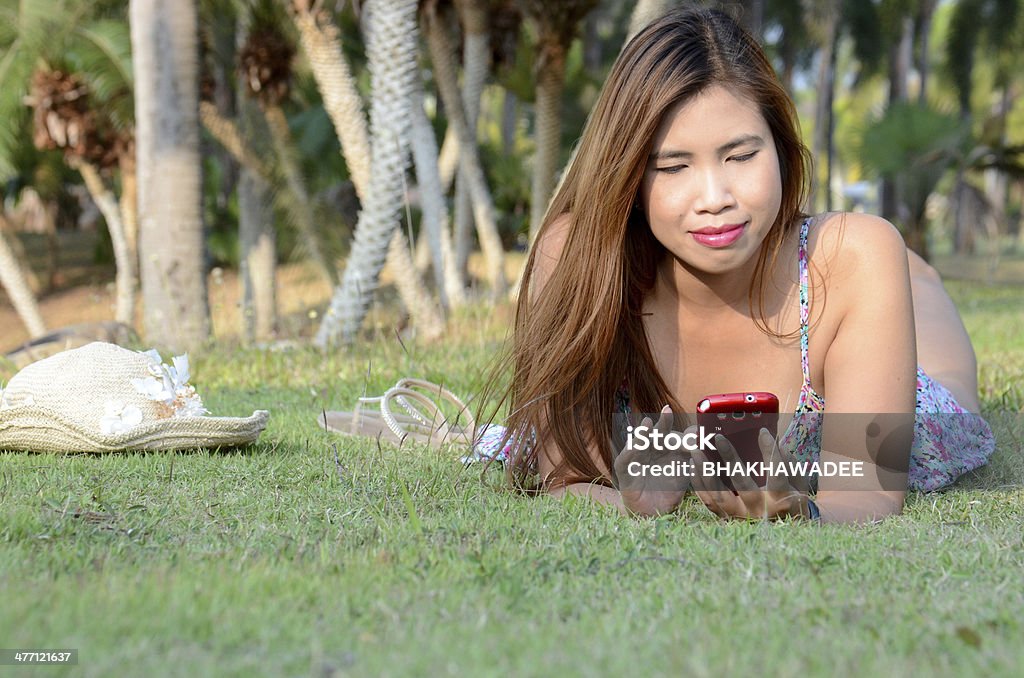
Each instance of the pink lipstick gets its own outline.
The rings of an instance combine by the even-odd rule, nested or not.
[[[743,223],[740,224],[730,224],[713,227],[707,227],[689,232],[697,242],[703,245],[714,248],[722,248],[730,245],[740,238],[747,224]]]

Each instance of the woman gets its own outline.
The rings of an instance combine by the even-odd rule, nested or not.
[[[891,413],[909,418],[916,411],[960,412],[955,425],[928,438],[919,424],[911,451],[910,434],[895,437],[910,465],[910,487],[930,490],[985,462],[995,443],[979,411],[974,353],[962,324],[935,271],[906,248],[897,230],[883,219],[859,214],[802,214],[810,160],[800,139],[795,111],[759,45],[727,15],[715,10],[689,9],[668,14],[639,33],[621,53],[589,118],[574,161],[554,199],[526,265],[511,356],[513,371],[505,445],[517,483],[556,495],[582,494],[644,516],[674,511],[691,483],[683,477],[673,486],[630,480],[623,472],[623,462],[638,457],[612,444],[612,411],[663,412],[657,425],[665,431],[707,393],[762,391],[777,394],[783,412],[856,413]],[[795,482],[773,482],[762,490],[745,478],[734,483],[738,492],[726,491],[712,479],[694,479],[694,489],[709,509],[724,517],[813,517],[828,521],[872,520],[901,511],[907,484],[905,473],[845,489],[823,477],[814,500]],[[793,424],[782,435],[796,458],[817,459],[831,453],[828,421],[822,427]],[[762,453],[774,453],[774,440],[761,436]]]

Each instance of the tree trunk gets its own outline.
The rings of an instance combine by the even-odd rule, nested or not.
[[[242,293],[242,331],[247,341],[264,341],[273,337],[276,330],[276,256],[275,237],[268,185],[260,178],[243,166],[238,186],[239,219],[239,234],[241,255],[240,270]]]
[[[916,69],[919,75],[919,82],[918,101],[923,105],[927,103],[927,93],[928,77],[930,73],[930,63],[929,46],[933,21],[933,16],[937,0],[920,0],[919,11],[914,29],[916,41]]]
[[[535,134],[536,146],[531,195],[530,241],[534,240],[542,224],[554,188],[560,148],[561,120],[561,99],[564,86],[566,59],[565,48],[551,39],[546,46],[541,47],[541,64],[537,85]]]
[[[477,0],[461,0],[457,3],[465,30],[463,38],[463,103],[472,144],[477,145],[480,99],[490,67],[490,46],[487,8]],[[460,171],[457,177],[455,199],[455,216],[453,234],[457,271],[464,281],[468,279],[467,266],[469,255],[472,248],[473,208],[468,186],[469,180],[464,171]]]
[[[3,222],[0,226],[0,282],[6,291],[11,302],[31,337],[41,336],[47,332],[35,297],[30,288],[23,272],[22,265],[7,241],[7,231],[12,230],[4,217],[0,216]]]
[[[900,19],[898,38],[893,44],[889,53],[889,104],[906,101],[908,94],[907,82],[912,52],[913,20],[911,16],[905,16]],[[882,216],[905,230],[909,225],[908,213],[900,190],[899,181],[895,179],[884,179],[881,186],[880,199]]]
[[[255,154],[251,152],[234,122],[221,116],[214,105],[208,102],[200,102],[200,119],[204,128],[226,149],[240,166],[248,169],[269,184],[273,183],[273,170],[268,166]]]
[[[505,155],[511,155],[515,149],[515,141],[518,117],[518,100],[515,94],[506,88],[503,92],[503,102],[501,122],[501,128],[502,150]]]
[[[671,3],[667,0],[638,0],[635,5],[631,16],[626,39],[623,44],[623,46],[642,29],[647,25],[667,11]]]
[[[145,335],[149,341],[177,350],[198,348],[210,335],[210,318],[204,259],[205,250],[201,200],[202,192],[198,113],[197,18],[195,0],[130,0],[130,15],[135,93],[137,160],[139,191],[140,252]]]
[[[80,173],[93,200],[103,215],[111,238],[116,262],[115,297],[115,319],[119,322],[130,326],[134,326],[136,265],[127,237],[118,201],[113,193],[104,183],[96,167],[84,161],[77,161],[72,164]]]
[[[299,29],[300,43],[310,63],[328,115],[332,122],[356,192],[365,211],[371,184],[371,145],[361,98],[355,85],[355,81],[342,54],[338,29],[325,14],[319,22],[303,0],[296,0],[295,22]],[[399,240],[395,247],[386,247],[388,265],[394,276],[399,293],[414,322],[419,325],[427,337],[435,336],[443,320],[422,286],[408,251],[408,244],[400,228],[393,228],[394,238]],[[340,325],[328,327],[329,319],[325,318],[318,333],[317,343],[325,343],[340,331],[347,342],[356,332]],[[355,313],[345,322],[353,322],[357,315],[361,324],[366,309],[357,304],[345,313]],[[343,280],[335,294],[335,301],[342,288],[356,283]],[[364,272],[371,272],[376,264],[369,260],[364,267]],[[354,244],[346,271],[352,268],[352,258],[356,253]],[[397,227],[401,212],[395,212],[396,222],[393,226]],[[408,101],[395,105],[408,107]],[[380,5],[367,5],[368,10]],[[398,206],[405,196],[400,194]],[[373,288],[379,284],[374,279]]]
[[[816,165],[812,181],[809,203],[814,210],[831,211],[832,140],[834,125],[833,101],[834,97],[834,82],[839,24],[839,8],[837,3],[831,3],[830,9],[825,12],[820,28],[823,41],[821,45],[817,85],[817,96],[815,114],[815,129],[813,145],[813,156],[824,160],[820,165]]]
[[[119,204],[123,225],[124,235],[128,250],[128,255],[131,261],[135,272],[133,284],[137,292],[138,286],[139,267],[138,244],[138,193],[135,152],[133,147],[132,152],[121,154],[118,159],[121,177],[121,194],[119,200]],[[128,324],[134,327],[135,321],[133,310],[133,316]]]
[[[392,257],[405,253],[407,261],[397,261],[396,274],[401,273],[401,267],[412,269],[407,250],[400,243],[391,245],[404,201],[404,175],[408,158],[408,132],[411,120],[409,103],[417,65],[416,44],[416,0],[372,0],[365,9],[369,12],[368,60],[372,81],[371,126],[373,131],[372,156],[372,171],[354,236],[354,241],[340,286],[336,289],[315,339],[316,345],[323,346],[339,338],[351,343],[361,326],[379,281],[379,275],[390,250]],[[423,332],[430,333],[434,328],[422,326]]]
[[[425,15],[426,35],[439,91],[449,118],[449,125],[454,131],[459,151],[459,172],[465,172],[474,206],[474,217],[489,276],[492,294],[499,296],[505,293],[507,284],[504,272],[504,253],[497,227],[493,202],[480,161],[477,146],[469,128],[457,83],[455,67],[449,48],[450,43],[437,16],[428,11]]]
[[[420,192],[422,215],[421,241],[427,244],[432,262],[437,288],[441,291],[442,303],[449,308],[457,308],[465,303],[462,280],[456,267],[448,225],[448,211],[441,185],[438,168],[438,151],[433,129],[423,108],[422,90],[421,85],[413,95],[411,102],[412,125],[410,131],[412,153]]]
[[[316,221],[312,207],[312,201],[306,188],[306,183],[294,154],[294,146],[287,120],[283,110],[278,105],[267,105],[263,110],[280,169],[284,176],[285,182],[295,202],[295,225],[298,229],[307,252],[325,281],[333,287],[338,281],[337,271],[334,264],[325,254],[316,231]]]
[[[352,180],[361,201],[365,199],[365,191],[370,182],[371,146],[361,99],[356,86],[356,82],[343,56],[338,27],[326,18],[320,22],[309,9],[300,9],[295,14],[294,19],[299,31],[300,43],[309,62],[327,113],[333,124]]]
[[[238,154],[227,144],[221,143],[240,169],[237,190],[239,217],[240,277],[241,291],[241,332],[246,342],[267,341],[275,335],[277,328],[276,286],[276,231],[273,218],[272,176],[266,168],[259,169],[237,156],[249,152],[244,150]],[[238,84],[238,125],[245,131],[244,138],[253,139],[266,135],[264,125],[268,123],[256,101],[245,92],[245,85]],[[239,149],[243,149],[242,136],[230,121],[222,121],[226,136],[233,138]],[[248,16],[243,16],[239,23],[237,37],[240,45],[248,36]],[[293,195],[289,195],[287,213],[292,214],[291,206],[299,200]],[[217,108],[210,113],[220,113]]]
[[[451,186],[458,169],[459,163],[459,151],[454,128],[449,123],[439,153],[438,166],[439,164],[439,175],[443,193],[447,194]]]

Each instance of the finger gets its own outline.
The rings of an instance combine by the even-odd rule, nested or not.
[[[792,489],[788,472],[775,472],[779,470],[778,462],[783,461],[779,453],[779,448],[775,440],[767,429],[763,428],[759,431],[758,442],[762,455],[772,466],[773,472],[768,475],[765,489],[774,493],[785,492]]]
[[[704,474],[704,465],[707,460],[706,456],[700,451],[693,451],[693,461],[695,465],[695,473],[693,479],[694,490],[709,509],[718,515],[724,517],[734,515],[735,508],[733,504],[736,496],[724,483],[717,473]]]
[[[759,444],[763,455],[773,463],[781,461],[787,469],[797,461],[794,456],[782,449],[777,440],[773,437],[768,429],[762,428],[759,434]],[[799,473],[772,474],[766,487],[774,491],[793,489],[805,493],[809,491],[808,479]]]
[[[656,427],[657,430],[664,435],[671,432],[674,418],[670,405],[666,405],[662,408]]]
[[[726,437],[721,434],[717,434],[714,439],[715,446],[723,460],[730,463],[743,463],[738,453]],[[755,491],[759,490],[757,483],[750,477],[743,473],[737,474],[730,474],[730,481],[737,492],[751,491]]]
[[[716,498],[719,494],[710,490],[706,485],[703,478],[696,474],[692,480],[693,490],[698,497],[708,510],[720,517],[729,517],[719,506]]]

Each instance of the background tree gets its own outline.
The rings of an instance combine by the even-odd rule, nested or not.
[[[202,188],[199,142],[197,13],[194,0],[130,0],[130,20],[135,79],[136,136],[139,191],[140,254],[145,336],[149,341],[163,344],[176,350],[196,348],[209,337],[211,328],[207,292],[201,192]]]
[[[334,293],[315,340],[322,347],[337,339],[350,343],[360,328],[374,292],[379,284],[379,276],[404,203],[403,178],[408,159],[410,115],[410,95],[413,90],[417,57],[416,0],[373,0],[365,7],[368,39],[367,50],[373,85],[370,116],[371,134],[372,169],[349,258],[340,285]]]
[[[535,129],[536,149],[533,167],[530,231],[532,241],[539,229],[556,183],[555,173],[559,167],[562,106],[561,98],[564,87],[567,52],[581,21],[597,4],[597,0],[565,0],[561,2],[551,2],[547,0],[520,0],[524,11],[537,25],[538,44]]]
[[[423,11],[423,25],[439,94],[443,103],[458,154],[459,171],[464,173],[473,207],[478,236],[484,256],[492,294],[496,296],[503,294],[507,286],[504,268],[504,252],[498,231],[494,204],[481,161],[476,139],[468,123],[462,96],[457,84],[457,73],[451,48],[452,42],[445,19],[439,10],[437,3],[432,0],[426,0]],[[444,149],[442,148],[439,162],[443,162]]]
[[[117,268],[114,317],[122,323],[134,324],[137,259],[135,229],[135,187],[131,57],[127,31],[109,2],[88,3],[83,0],[64,0],[57,8],[39,3],[7,3],[0,7],[7,33],[0,32],[0,43],[7,46],[0,74],[0,179],[10,178],[19,172],[9,163],[19,142],[20,107],[31,107],[31,138],[37,149],[60,151],[66,164],[78,172],[104,218],[111,238]],[[121,188],[120,200],[114,190],[119,173]]]

